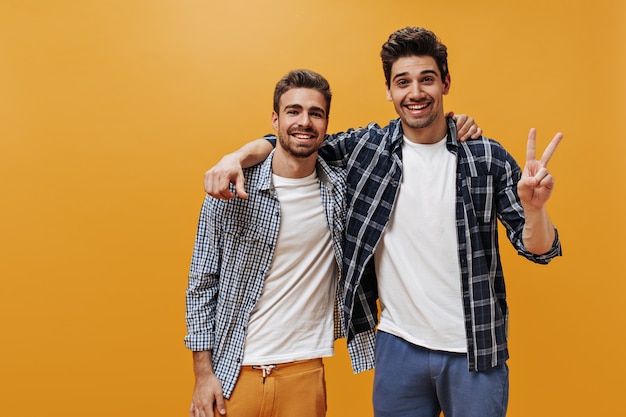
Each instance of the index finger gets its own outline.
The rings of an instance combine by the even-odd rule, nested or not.
[[[545,150],[540,161],[543,166],[546,167],[549,161],[550,160],[563,137],[563,134],[559,131],[554,137],[548,146]]]
[[[526,152],[526,161],[534,161],[535,159],[536,147],[536,130],[535,128],[531,128],[529,132],[528,137]]]

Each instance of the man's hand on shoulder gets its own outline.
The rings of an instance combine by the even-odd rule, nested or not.
[[[457,137],[461,142],[465,141],[469,139],[479,139],[482,135],[482,129],[476,124],[475,120],[467,115],[463,114],[456,115],[452,112],[448,112],[446,116],[454,119],[457,126]]]

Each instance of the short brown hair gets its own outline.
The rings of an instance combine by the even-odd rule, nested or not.
[[[385,78],[389,87],[391,79],[391,69],[394,62],[401,57],[414,56],[432,56],[436,62],[439,69],[442,80],[446,78],[448,74],[447,51],[447,47],[441,43],[437,36],[432,32],[426,29],[418,27],[406,27],[391,34],[388,40],[384,43],[380,54],[381,56]]]
[[[324,96],[326,103],[326,119],[329,115],[332,95],[328,81],[321,75],[313,71],[304,69],[299,69],[297,70],[292,70],[279,80],[275,87],[273,107],[275,112],[279,114],[279,101],[283,94],[294,88],[307,88],[317,90]]]

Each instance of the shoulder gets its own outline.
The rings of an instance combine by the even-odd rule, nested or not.
[[[261,162],[256,165],[250,167],[242,168],[242,169],[245,179],[250,179],[260,176],[263,171],[264,166],[269,163],[268,159],[266,159],[262,162]]]
[[[370,135],[374,135],[378,137],[394,137],[402,134],[400,119],[398,118],[392,120],[386,125],[382,127],[376,123],[371,123],[367,126],[367,130]]]
[[[351,128],[344,132],[336,134],[338,136],[342,135],[347,137],[351,137],[355,139],[370,138],[381,138],[387,136],[397,130],[399,126],[399,119],[391,120],[389,124],[385,126],[381,126],[375,122],[371,122],[364,127],[355,128]]]
[[[345,184],[347,174],[347,170],[344,166],[340,166],[330,165],[320,156],[318,156],[317,161],[317,168],[318,176],[322,181],[337,185],[341,185]]]
[[[487,158],[503,160],[513,159],[512,157],[504,147],[497,141],[487,137],[482,136],[477,139],[471,139],[460,143],[459,149],[470,157],[479,158]]]
[[[490,174],[498,174],[498,170],[508,172],[512,170],[518,170],[519,168],[517,163],[510,153],[497,141],[483,136],[481,138],[470,140],[460,143],[459,148],[459,161],[461,165],[469,165],[477,168],[482,172],[486,172]]]
[[[361,149],[376,150],[380,152],[383,149],[389,148],[394,143],[401,143],[402,137],[403,135],[399,119],[394,119],[387,125],[382,127],[376,123],[372,122],[366,128],[362,130],[357,147]]]
[[[262,162],[256,165],[242,169],[245,181],[246,190],[250,192],[254,190],[260,190],[269,189],[271,180],[272,170],[271,171],[272,160],[275,150],[273,150],[267,158]],[[234,189],[233,185],[231,183],[231,189]]]

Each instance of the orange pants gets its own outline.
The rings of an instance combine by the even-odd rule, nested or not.
[[[324,417],[326,413],[326,392],[324,370],[322,358],[302,361],[280,364],[263,378],[263,371],[249,366],[243,366],[235,387],[230,399],[226,400],[226,417]]]

